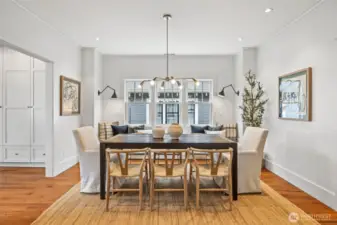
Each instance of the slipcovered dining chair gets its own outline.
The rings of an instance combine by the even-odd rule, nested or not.
[[[110,210],[109,209],[110,189],[112,193],[113,192],[128,192],[132,191],[139,192],[139,211],[142,207],[143,187],[143,179],[145,175],[146,182],[148,181],[147,165],[146,159],[149,148],[144,149],[126,149],[122,150],[118,149],[106,149],[107,180],[106,203],[106,211]],[[138,176],[139,180],[138,188],[115,188],[114,186],[116,178],[132,178]],[[143,158],[140,164],[130,163],[129,154],[136,154],[142,152]],[[119,161],[119,164],[112,163],[111,165],[109,162],[112,154],[116,154]],[[125,161],[122,160],[122,155],[125,155]],[[113,181],[112,184],[112,189],[110,183],[111,185],[111,177]]]
[[[266,129],[255,127],[247,127],[243,136],[240,140],[238,148],[238,193],[261,193],[260,179],[262,162],[263,156],[264,148],[268,134],[268,130]]]
[[[253,193],[261,193],[260,179],[262,162],[265,143],[268,135],[268,130],[266,129],[255,127],[247,127],[243,136],[238,144],[238,194]],[[216,182],[221,184],[221,180],[217,179]],[[228,160],[228,155],[224,154],[224,155]]]
[[[73,134],[76,142],[79,159],[81,186],[80,191],[84,193],[96,193],[100,192],[100,172],[99,161],[100,163],[99,157],[100,143],[93,127],[89,126],[86,126],[73,130]],[[118,163],[116,156],[112,156],[111,159],[112,163]]]
[[[192,182],[193,173],[192,168],[195,172],[196,196],[196,208],[199,209],[200,195],[200,191],[204,191],[215,192],[213,191],[227,192],[229,200],[229,210],[232,210],[232,197],[233,199],[232,190],[232,166],[233,150],[232,148],[226,149],[207,149],[209,150],[204,149],[190,148],[191,153],[193,158],[191,163],[190,176],[190,182]],[[222,183],[219,184],[218,187],[204,187],[200,188],[201,179],[206,177],[215,179],[216,178],[221,178]],[[209,164],[199,164],[195,157],[195,154],[201,154],[199,153],[208,154],[211,160]],[[228,160],[224,160],[225,154],[228,156]]]
[[[187,209],[188,199],[188,192],[187,171],[187,167],[189,163],[189,151],[186,149],[182,150],[178,149],[173,149],[169,150],[150,150],[151,153],[149,158],[150,162],[150,170],[149,168],[150,174],[150,207],[152,211],[153,205],[153,201],[155,192],[162,192],[183,191],[184,193],[184,203],[185,209]],[[156,188],[156,177],[166,178],[183,177],[183,188]],[[155,153],[164,155],[164,164],[155,164],[151,156]],[[182,154],[183,152],[186,156],[184,164],[181,162],[181,158],[178,160],[176,157]],[[171,157],[171,159],[168,159],[169,154]]]

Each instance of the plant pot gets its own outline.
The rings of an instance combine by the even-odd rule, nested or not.
[[[180,139],[178,138],[182,135],[183,131],[183,128],[177,123],[173,123],[169,126],[168,131],[168,133],[172,139]]]

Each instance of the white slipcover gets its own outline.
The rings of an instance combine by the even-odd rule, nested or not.
[[[93,127],[89,126],[74,129],[73,132],[76,142],[79,158],[80,171],[81,185],[80,191],[84,193],[96,193],[100,192],[100,169],[99,165],[100,160],[99,155],[100,143]],[[115,156],[111,159],[114,163],[119,159]]]
[[[262,128],[254,127],[247,127],[243,136],[238,144],[238,194],[249,193],[261,193],[260,180],[261,170],[264,148],[268,133],[268,130]],[[216,179],[216,184],[222,184],[222,179]],[[224,155],[226,158],[228,156]]]
[[[240,140],[238,148],[238,193],[261,193],[260,180],[261,170],[264,148],[265,144],[268,134],[268,130],[262,128],[254,127],[247,127],[243,136]]]

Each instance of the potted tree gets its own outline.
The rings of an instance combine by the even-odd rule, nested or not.
[[[264,97],[265,93],[262,84],[256,80],[256,75],[249,70],[245,75],[245,79],[248,85],[244,87],[243,98],[243,102],[241,107],[242,113],[243,129],[249,126],[254,127],[260,127],[262,123],[263,116],[265,111],[265,105],[268,101],[268,99]],[[264,160],[262,160],[262,168],[264,168]]]
[[[268,101],[269,100],[264,97],[265,93],[262,84],[258,81],[256,79],[256,75],[249,70],[245,75],[245,79],[248,85],[244,87],[244,91],[242,97],[243,97],[243,101],[242,106],[239,106],[242,111],[241,117],[244,124],[244,128],[249,126],[256,127],[260,127],[262,123],[263,115],[265,111],[265,105]]]

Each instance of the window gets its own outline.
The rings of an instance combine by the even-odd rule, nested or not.
[[[128,80],[126,81],[125,82],[125,96],[127,96],[125,99],[126,103],[126,107],[127,111],[126,116],[126,120],[128,124],[149,124],[149,104],[151,101],[151,97],[150,93],[151,93],[150,85],[148,84],[144,84],[142,88],[139,88],[139,83],[140,85],[141,80],[137,81],[132,81]]]
[[[170,83],[166,82],[163,88],[160,83],[157,83],[156,90],[156,124],[164,124],[179,123],[180,119],[180,115],[181,91],[178,87],[177,85],[173,85]]]
[[[188,124],[211,124],[212,122],[212,107],[211,100],[213,91],[212,89],[213,85],[211,80],[205,81],[207,80],[202,80],[204,81],[200,81],[200,85],[198,86],[195,85],[194,82],[188,82],[186,90],[186,95],[188,106]]]

